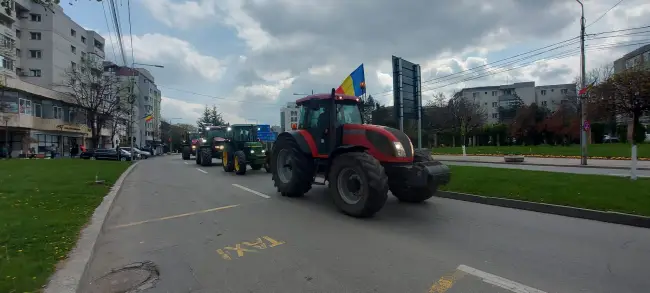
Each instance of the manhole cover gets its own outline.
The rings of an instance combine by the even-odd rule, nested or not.
[[[107,274],[93,281],[90,285],[89,293],[133,293],[153,287],[159,276],[159,271],[153,262],[146,261],[148,262],[140,262],[128,265],[111,271]]]

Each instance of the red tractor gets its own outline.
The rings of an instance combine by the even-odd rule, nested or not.
[[[359,107],[360,99],[356,97],[336,94],[333,88],[331,94],[316,94],[297,100],[297,104],[301,109],[301,116],[297,129],[279,134],[272,150],[270,162],[274,184],[283,196],[292,197],[301,197],[311,189],[312,184],[322,184],[329,181],[329,191],[337,207],[345,214],[356,217],[371,217],[385,205],[389,189],[400,201],[415,203],[422,202],[432,197],[440,185],[446,185],[450,180],[450,171],[448,167],[432,159],[429,150],[414,150],[410,140],[406,134],[399,130],[383,126],[363,124]],[[325,179],[322,183],[316,183],[317,175],[323,175]]]

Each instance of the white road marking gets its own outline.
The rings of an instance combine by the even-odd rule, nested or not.
[[[187,165],[188,163],[189,162],[185,162],[183,163]]]
[[[547,293],[545,292],[504,278],[475,269],[465,265],[459,265],[457,269],[471,275],[481,278],[484,282],[503,288],[512,292],[519,293]]]
[[[254,190],[248,188],[237,184],[231,184],[234,186],[244,190],[252,193],[261,197],[269,199],[271,197],[267,195]]]
[[[205,174],[209,173],[208,172],[204,170],[197,168],[196,167],[197,170]]]

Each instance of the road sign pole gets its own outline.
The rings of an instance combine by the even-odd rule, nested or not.
[[[403,83],[402,66],[402,60],[400,57],[398,60],[397,72],[398,74],[398,81],[399,87],[398,92],[399,108],[400,106],[399,113],[399,127],[401,131],[404,131],[404,107],[403,92],[403,88],[402,81]]]
[[[420,65],[415,65],[416,80],[415,85],[415,93],[417,100],[417,105],[418,133],[418,148],[422,148],[422,109],[421,86],[421,70]]]

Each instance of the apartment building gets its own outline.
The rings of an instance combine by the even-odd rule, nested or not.
[[[147,70],[143,68],[132,68],[118,65],[112,62],[104,61],[104,68],[105,74],[113,74],[127,82],[132,82],[134,86],[133,89],[134,100],[133,107],[133,133],[132,137],[135,146],[141,146],[150,145],[156,147],[161,144],[161,135],[160,130],[161,122],[161,93],[156,84],[153,75]],[[152,119],[147,122],[145,118],[151,114]],[[129,141],[126,136],[122,141]],[[128,136],[132,135],[124,134]]]
[[[281,108],[280,113],[280,127],[282,132],[291,130],[294,123],[297,128],[299,116],[299,108],[295,102],[290,102],[286,104],[286,106]]]
[[[556,110],[562,101],[576,94],[576,88],[575,84],[563,84],[536,86],[534,82],[521,82],[506,85],[488,86],[461,89],[460,93],[462,96],[479,104],[482,106],[487,116],[487,124],[499,123],[505,117],[499,117],[499,107],[505,108],[515,103],[520,99],[524,104],[528,105],[535,103],[540,106],[545,107],[552,111]]]
[[[649,45],[645,45],[626,54],[620,58],[614,61],[614,72],[619,73],[628,69],[639,67],[650,69],[650,43]]]
[[[7,120],[10,149],[13,156],[32,148],[39,153],[43,153],[53,146],[61,153],[67,153],[71,145],[75,144],[96,147],[110,146],[110,130],[106,129],[102,130],[99,146],[90,146],[90,130],[82,114],[84,109],[78,109],[72,101],[64,99],[62,93],[68,89],[61,87],[64,70],[76,66],[85,55],[90,54],[104,60],[104,39],[96,32],[86,30],[70,19],[59,5],[52,5],[53,12],[45,10],[42,6],[29,0],[9,1],[12,11],[8,14],[5,9],[0,9],[0,60],[0,82],[4,87],[0,99],[9,109],[2,113],[0,118],[2,125]],[[0,147],[5,145],[5,129],[0,130]]]

